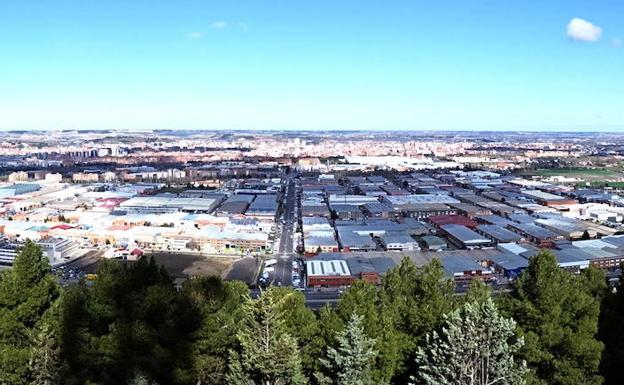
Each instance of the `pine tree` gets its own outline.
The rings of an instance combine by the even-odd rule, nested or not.
[[[29,364],[30,368],[31,385],[54,385],[60,383],[60,376],[59,369],[61,365],[60,348],[56,339],[51,329],[48,325],[44,325],[41,330],[37,332],[34,338],[34,346]]]
[[[246,313],[245,318],[237,337],[240,347],[239,351],[231,350],[228,372],[226,376],[226,383],[234,385],[302,385],[307,383],[302,371],[299,350],[295,338],[288,334],[284,325],[284,315],[280,310],[279,300],[284,300],[284,297],[279,297],[273,289],[268,289],[256,300],[249,300],[246,306]]]
[[[44,317],[50,310],[59,297],[59,286],[51,274],[48,260],[42,253],[41,249],[33,242],[29,240],[21,248],[15,259],[13,268],[0,274],[0,376],[3,385],[18,384],[24,384],[27,380],[29,374],[31,354],[34,344],[33,337],[42,324]]]
[[[414,361],[417,347],[425,336],[436,328],[442,321],[443,315],[454,309],[455,303],[453,285],[452,281],[447,277],[439,260],[435,259],[425,266],[419,267],[414,264],[409,257],[405,257],[398,266],[389,271],[384,278],[382,286],[382,300],[384,304],[384,313],[392,314],[394,321],[393,329],[398,333],[400,363],[396,371],[394,382],[404,384],[409,381],[409,375],[414,372]]]
[[[225,374],[227,367],[227,355],[229,350],[235,347],[240,320],[243,316],[243,302],[248,298],[249,288],[242,282],[225,282],[219,277],[210,277],[194,278],[184,283],[183,291],[201,311],[201,328],[194,334],[193,355],[195,378],[195,383],[199,385],[220,385],[225,383]]]
[[[515,334],[516,323],[511,319],[500,316],[493,300],[489,298],[483,302],[467,302],[462,308],[447,315],[440,331],[435,331],[427,336],[425,345],[418,349],[416,359],[417,368],[416,375],[412,378],[417,384],[428,385],[523,385],[526,368],[525,362],[520,362],[514,357],[523,344],[522,339],[516,339]]]
[[[546,250],[532,257],[527,268],[517,281],[510,300],[500,303],[517,322],[520,334],[524,336],[525,344],[521,352],[530,370],[527,379],[528,384],[569,385],[585,384],[596,385],[601,384],[603,380],[598,371],[603,348],[603,344],[596,339],[600,309],[600,302],[596,295],[600,290],[591,274],[574,275],[560,268],[554,255]]]
[[[362,317],[354,313],[346,327],[337,337],[338,346],[336,348],[330,347],[327,352],[327,358],[321,361],[328,375],[318,374],[319,382],[323,383],[339,385],[369,385],[378,384],[373,379],[371,372],[371,367],[374,363],[374,359],[377,353],[374,349],[375,344],[375,340],[367,337],[362,328]]]
[[[137,371],[132,378],[128,381],[128,385],[152,385],[149,380],[144,374],[139,371]]]
[[[354,312],[362,317],[361,324],[366,336],[375,340],[375,349],[378,353],[375,359],[375,363],[372,369],[372,376],[377,384],[389,383],[395,374],[401,362],[401,350],[406,342],[396,331],[396,316],[395,309],[390,304],[384,293],[375,286],[363,281],[358,281],[343,294],[336,310],[346,325]]]
[[[605,293],[602,303],[599,327],[599,338],[606,345],[602,356],[600,370],[605,380],[604,385],[619,385],[624,383],[624,371],[621,370],[624,366],[624,276],[620,272],[619,281],[613,293]]]
[[[318,350],[315,344],[315,340],[319,334],[319,324],[316,316],[314,312],[305,306],[305,298],[303,294],[290,288],[282,287],[277,287],[272,289],[274,299],[278,305],[277,312],[282,315],[283,323],[286,332],[296,340],[299,347],[299,353],[304,374],[312,375],[318,367],[318,358],[324,348]]]
[[[103,385],[115,385],[127,383],[139,372],[152,382],[160,384],[187,384],[196,382],[193,357],[192,338],[201,324],[201,314],[186,292],[178,292],[164,270],[147,258],[142,258],[134,264],[123,264],[113,260],[103,263],[98,270],[98,278],[92,286],[76,285],[65,290],[61,308],[61,341],[66,369],[63,374],[63,383],[69,385],[81,385],[87,383],[95,383]]]

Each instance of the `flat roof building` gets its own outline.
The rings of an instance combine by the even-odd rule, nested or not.
[[[307,287],[336,287],[347,286],[353,283],[355,279],[354,279],[345,260],[320,260],[314,259],[306,261],[306,267]]]
[[[164,213],[181,211],[190,212],[203,212],[208,213],[212,212],[219,202],[219,200],[214,198],[189,198],[167,197],[134,197],[120,203],[119,207],[131,213],[137,213],[141,214],[150,213]]]
[[[490,246],[492,243],[489,239],[462,225],[452,225],[445,225],[441,226],[441,230],[446,234],[449,241],[459,248],[468,249]]]
[[[479,233],[490,239],[493,243],[502,243],[519,242],[523,241],[522,236],[507,229],[497,225],[479,225],[476,230]]]

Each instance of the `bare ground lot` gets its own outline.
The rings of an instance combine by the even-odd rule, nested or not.
[[[193,254],[158,252],[156,253],[149,253],[145,255],[154,258],[157,264],[163,265],[170,275],[174,278],[188,278],[198,276],[218,275],[224,277],[227,272],[232,266],[238,258],[226,257],[216,257],[204,256]]]
[[[157,264],[163,265],[172,278],[188,278],[200,276],[218,275],[228,280],[241,280],[248,284],[252,284],[260,262],[253,257],[247,257],[243,258],[222,256],[205,256],[194,254],[159,252],[154,253],[147,253],[146,256],[154,258]],[[93,273],[97,271],[97,268],[101,260],[97,260],[90,263],[84,263],[81,267],[88,273]],[[126,263],[133,263],[126,261],[122,261]]]

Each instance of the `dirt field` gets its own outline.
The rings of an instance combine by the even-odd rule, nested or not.
[[[239,258],[225,257],[210,257],[191,254],[169,253],[151,253],[147,255],[154,258],[157,263],[164,266],[173,278],[187,278],[197,276],[217,275],[225,277],[232,266]]]
[[[241,258],[237,257],[209,256],[203,256],[192,254],[159,252],[155,253],[149,253],[145,256],[154,257],[157,263],[164,266],[172,278],[188,278],[198,276],[218,275],[227,280],[239,280],[251,285],[256,277],[256,274],[259,266],[260,260],[253,257],[249,257]],[[88,273],[96,273],[98,267],[102,261],[101,255],[91,257],[87,258],[86,257],[71,263],[67,266],[77,267]],[[122,263],[133,263],[128,261],[118,261]]]

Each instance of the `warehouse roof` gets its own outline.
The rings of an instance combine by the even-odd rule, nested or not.
[[[521,193],[530,197],[535,198],[546,201],[566,200],[566,198],[559,195],[557,195],[545,192],[538,190],[522,190]]]
[[[486,238],[465,226],[461,225],[444,225],[440,227],[448,234],[452,237],[467,245],[475,244],[490,243],[490,240]]]
[[[369,202],[371,203],[367,203],[363,206],[365,210],[369,212],[374,214],[381,213],[389,213],[393,211],[394,210],[392,206],[386,203],[376,202]]]
[[[397,231],[391,231],[393,232],[388,232],[381,237],[386,244],[398,244],[417,243],[414,239],[405,232]]]
[[[442,264],[445,271],[450,275],[454,275],[461,274],[467,271],[481,271],[489,269],[480,265],[474,258],[466,256],[447,255],[441,257]]]
[[[209,211],[219,202],[215,199],[211,198],[198,198],[160,197],[134,197],[120,203],[120,207],[126,208],[133,207],[157,208],[164,207],[193,211]]]
[[[394,206],[411,205],[417,204],[432,203],[459,203],[459,201],[449,195],[441,194],[414,194],[410,195],[395,195],[385,196],[384,199]]]
[[[311,236],[304,237],[304,243],[307,247],[318,246],[338,246],[337,241],[333,238],[333,233],[326,236],[321,236],[320,234],[316,234]]]
[[[365,248],[376,249],[376,244],[369,235],[361,235],[355,232],[340,227],[337,228],[338,236],[340,243],[343,247]]]
[[[358,255],[351,257],[347,257],[346,260],[352,275],[358,275],[362,273],[367,273],[374,272],[382,275],[396,266],[396,262],[391,258],[383,256],[377,256],[371,257]]]
[[[603,241],[614,245],[620,247],[624,246],[624,235],[615,235],[617,236],[613,236],[603,237],[602,239]]]
[[[500,226],[503,227],[507,227],[507,225],[512,222],[511,221],[507,219],[497,215],[478,215],[474,218],[478,220],[478,221]]]
[[[495,264],[506,270],[515,270],[525,268],[528,266],[528,259],[512,253],[503,253],[499,254],[493,255],[487,258]]]
[[[523,238],[519,235],[498,225],[481,225],[477,227],[477,231],[487,236],[491,237],[498,242],[503,242],[503,243],[520,241]]]
[[[435,246],[446,246],[447,244],[445,240],[439,237],[431,235],[426,235],[421,238],[421,239],[428,247]]]
[[[308,276],[314,277],[315,276],[350,276],[351,274],[348,266],[345,260],[321,260],[315,259],[313,260],[308,260],[306,263]]]
[[[524,214],[510,214],[509,213],[508,218],[514,222],[519,223],[526,224],[535,222],[536,218],[532,216]]]
[[[509,226],[518,230],[532,237],[539,239],[543,239],[556,238],[558,235],[551,231],[542,227],[529,223],[525,224],[519,223],[514,223],[509,225]]]
[[[466,227],[473,228],[477,228],[477,223],[467,217],[460,215],[440,215],[436,216],[431,216],[427,219],[436,226],[451,225],[462,225]]]

